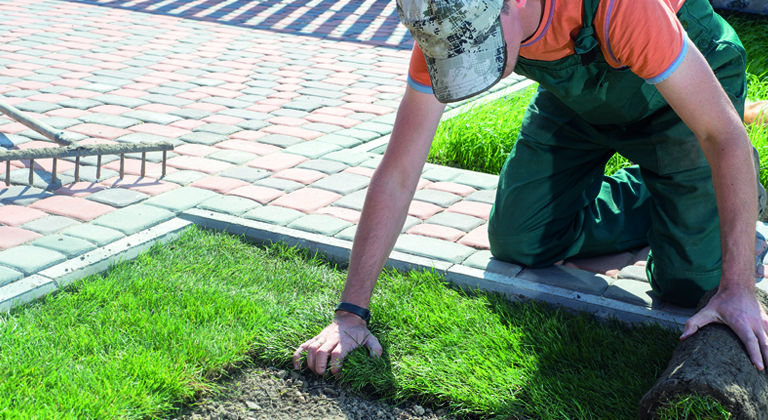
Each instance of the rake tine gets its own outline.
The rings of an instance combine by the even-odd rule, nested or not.
[[[77,155],[75,165],[76,163],[75,172],[75,182],[80,182],[80,156],[78,156]]]
[[[30,163],[29,180],[29,184],[31,185],[33,184],[34,176],[34,159],[30,159]]]
[[[145,177],[146,167],[146,152],[142,152],[141,172],[141,176],[142,178]]]
[[[121,154],[120,157],[120,171],[119,175],[120,179],[123,179],[124,177],[124,169],[125,159],[124,154]]]
[[[102,159],[102,155],[98,155],[97,158],[97,165],[96,180],[98,181],[101,177],[101,169]]]
[[[57,159],[55,158],[53,158],[52,167],[52,183],[56,183],[57,181]]]
[[[165,150],[161,153],[163,154],[162,169],[162,177],[165,177],[166,175],[166,167],[167,153]]]
[[[10,177],[11,163],[10,161],[6,161],[6,171],[5,182],[6,186],[10,186]]]

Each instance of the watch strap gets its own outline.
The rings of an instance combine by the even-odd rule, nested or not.
[[[371,313],[369,310],[353,304],[345,302],[340,302],[336,308],[334,312],[343,311],[348,312],[354,314],[358,316],[366,322],[366,326],[369,322],[371,317]]]

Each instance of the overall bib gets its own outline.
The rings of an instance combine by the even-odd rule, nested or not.
[[[657,89],[627,69],[614,69],[607,64],[594,37],[593,22],[600,0],[584,0],[584,24],[575,41],[576,54],[551,62],[519,58],[514,72],[539,82],[540,86],[527,109],[518,139],[501,172],[496,199],[489,221],[489,237],[492,255],[501,260],[534,267],[543,267],[571,257],[587,257],[634,249],[649,244],[651,249],[646,269],[653,290],[662,299],[683,306],[694,306],[705,292],[719,285],[721,270],[720,226],[710,169],[695,136],[665,101]],[[676,15],[689,37],[705,57],[741,117],[746,95],[745,51],[733,29],[713,11],[707,0],[687,0]],[[635,164],[609,177],[604,176],[604,167],[615,150]]]

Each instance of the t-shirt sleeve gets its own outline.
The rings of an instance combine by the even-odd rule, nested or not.
[[[628,67],[636,74],[652,84],[661,82],[674,72],[681,64],[687,52],[687,34],[678,19],[670,0],[610,0],[607,8],[604,32],[606,37],[604,45],[606,58],[613,67]]]
[[[409,86],[418,91],[424,93],[433,94],[431,83],[424,55],[417,43],[414,44],[409,66],[407,82]]]

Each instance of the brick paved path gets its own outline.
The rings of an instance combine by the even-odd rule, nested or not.
[[[117,156],[105,157],[98,180],[94,158],[83,159],[79,182],[74,182],[74,162],[59,161],[57,184],[51,184],[51,160],[34,161],[34,181],[29,185],[29,162],[13,162],[10,175],[13,185],[0,191],[0,310],[55,290],[87,274],[103,271],[114,261],[133,257],[156,241],[170,239],[192,223],[242,234],[258,241],[281,240],[319,250],[346,260],[369,180],[381,157],[404,86],[412,40],[398,21],[393,1],[139,1],[15,1],[0,0],[0,93],[6,102],[74,135],[81,144],[170,140],[176,147],[169,155],[167,175],[160,180],[160,153],[150,153],[146,176],[140,178],[140,156],[126,155],[126,178],[119,179]],[[680,324],[691,311],[665,305],[652,296],[641,265],[642,250],[533,271],[491,259],[485,229],[498,177],[427,164],[390,266],[438,269],[455,282],[618,316],[630,320],[652,319]],[[0,145],[11,150],[52,145],[22,125],[2,117],[0,121]],[[498,87],[513,89],[519,78]]]

